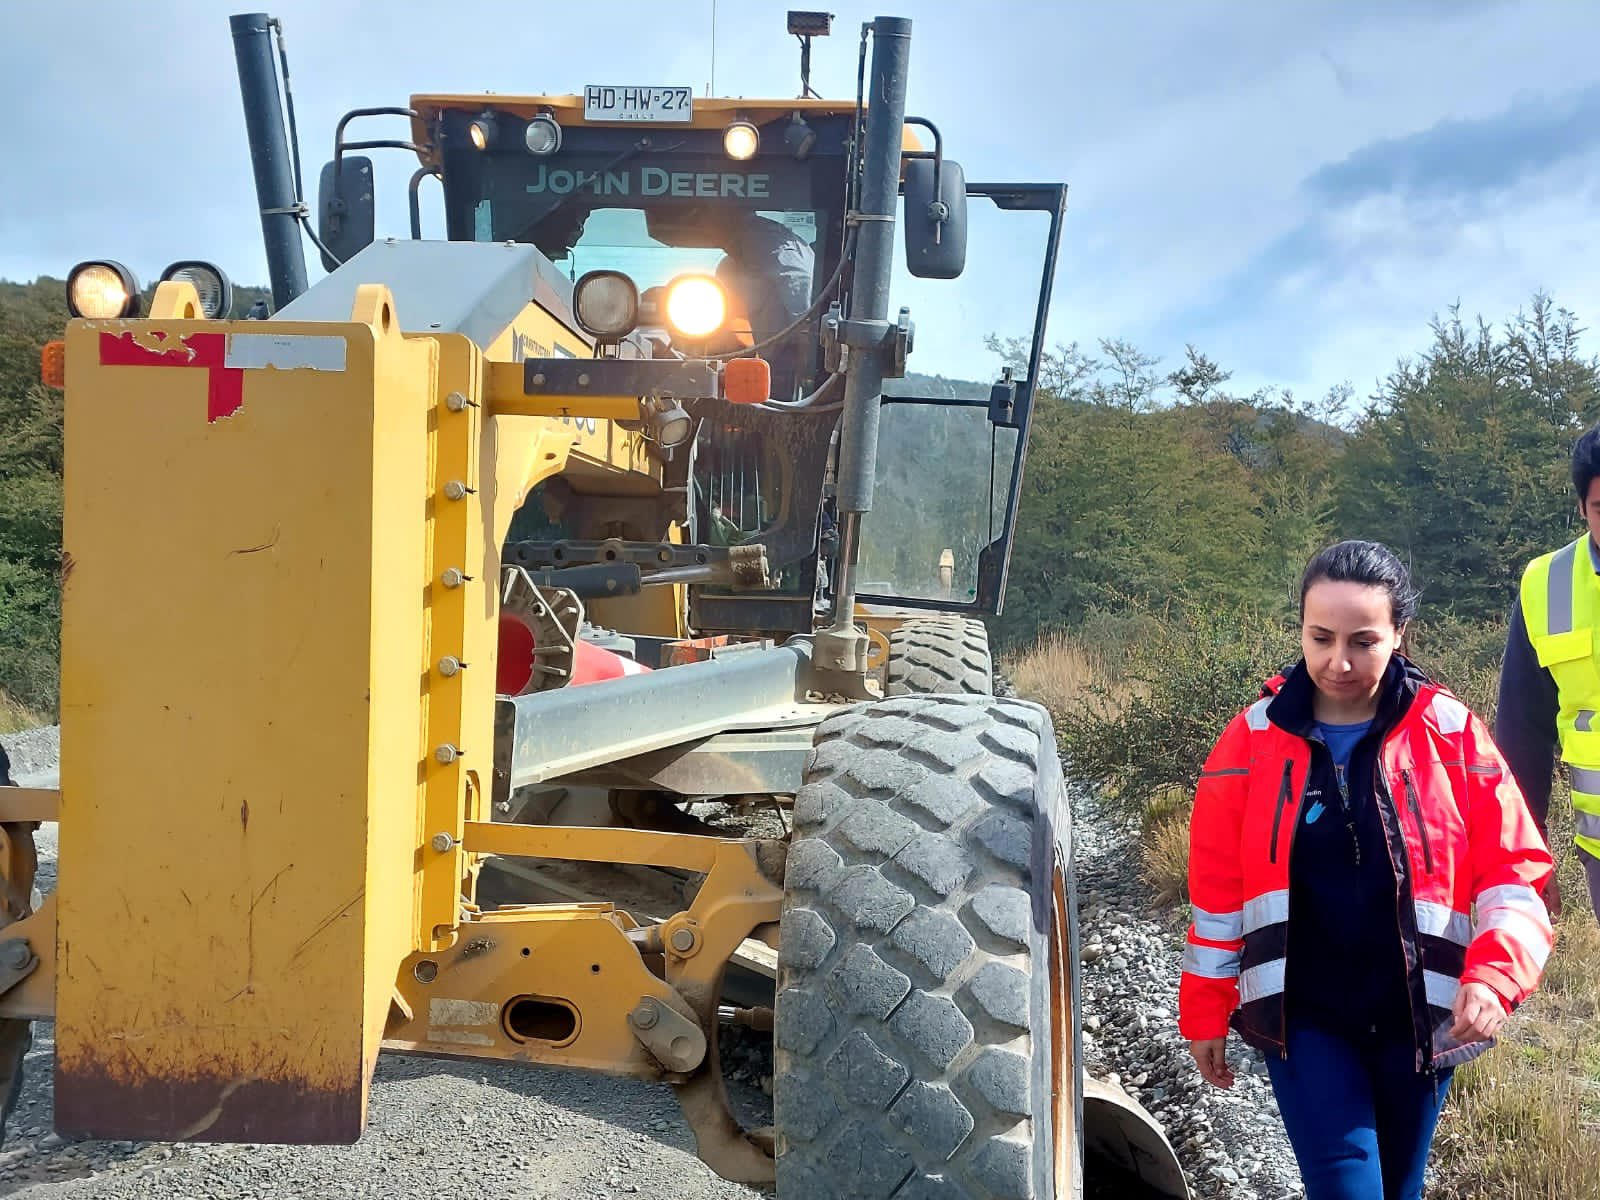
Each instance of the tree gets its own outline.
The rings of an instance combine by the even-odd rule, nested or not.
[[[1567,479],[1569,450],[1577,433],[1600,416],[1600,377],[1595,360],[1580,356],[1577,319],[1542,295],[1498,332],[1482,320],[1469,327],[1456,308],[1432,323],[1433,343],[1419,360],[1398,363],[1348,445],[1337,488],[1336,523],[1342,534],[1386,541],[1408,559],[1429,600],[1458,616],[1482,620],[1502,615],[1513,598],[1519,570],[1529,559],[1572,538],[1577,518]]]

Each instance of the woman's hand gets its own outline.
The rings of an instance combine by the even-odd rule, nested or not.
[[[1488,1040],[1494,1036],[1507,1019],[1508,1013],[1499,995],[1486,984],[1470,982],[1461,986],[1453,1003],[1452,1010],[1455,1020],[1449,1033],[1452,1038],[1468,1043]]]
[[[1235,1074],[1226,1062],[1226,1037],[1191,1041],[1190,1050],[1203,1077],[1214,1086],[1225,1089],[1232,1088]]]

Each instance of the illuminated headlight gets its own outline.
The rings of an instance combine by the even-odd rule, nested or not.
[[[175,280],[189,282],[195,289],[199,298],[202,312],[207,319],[216,319],[227,315],[232,305],[232,292],[231,283],[223,271],[214,265],[203,261],[180,261],[169,266],[161,275],[161,281]]]
[[[110,319],[138,317],[140,306],[139,287],[131,272],[122,264],[109,260],[79,263],[69,274],[67,282],[67,302],[70,313],[76,317]]]
[[[737,120],[726,126],[723,137],[724,149],[729,158],[740,161],[747,160],[755,155],[759,147],[760,137],[758,128],[752,123],[746,120]]]
[[[674,280],[667,288],[665,306],[668,323],[675,331],[690,337],[705,337],[722,327],[727,318],[727,305],[724,290],[714,279],[701,275],[686,275]]]
[[[599,270],[586,273],[574,286],[573,301],[575,316],[582,329],[601,341],[617,341],[636,328],[639,312],[639,294],[636,286],[626,274],[612,270]]]
[[[541,114],[534,117],[526,127],[524,139],[527,150],[537,156],[545,156],[555,153],[560,149],[562,138],[560,126],[550,114]]]
[[[470,122],[467,129],[468,137],[475,149],[483,152],[495,143],[496,119],[493,113],[485,112]]]

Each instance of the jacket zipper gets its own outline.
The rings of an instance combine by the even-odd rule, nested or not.
[[[1403,769],[1401,773],[1405,788],[1408,803],[1418,826],[1426,871],[1431,875],[1434,871],[1433,859],[1428,831],[1425,824],[1419,798],[1409,769]]]
[[[1350,802],[1349,786],[1344,768],[1335,764],[1334,768],[1336,781],[1341,801],[1341,807],[1347,831],[1350,835],[1352,843],[1354,865],[1359,867],[1361,863],[1361,852],[1359,836]]]
[[[1286,759],[1274,823],[1271,861],[1275,863],[1281,817],[1292,790],[1292,759]],[[1279,1046],[1280,1060],[1287,1061],[1287,978],[1285,987],[1278,997],[1280,1028],[1284,1037]],[[1299,823],[1298,818],[1291,827],[1286,865],[1286,877],[1292,863],[1293,848]],[[1289,916],[1286,904],[1285,923],[1287,927]],[[1310,777],[1310,766],[1308,762],[1307,781]]]
[[[1404,887],[1392,854],[1388,854],[1392,871],[1395,875],[1397,893],[1396,928],[1402,944],[1402,957],[1406,938],[1406,922],[1401,910],[1408,893],[1414,901],[1415,886],[1413,881],[1406,880]],[[1409,968],[1406,973],[1405,989],[1412,1027],[1412,1038],[1418,1038],[1416,998]],[[1375,785],[1389,801],[1390,808],[1394,809],[1394,798],[1382,766],[1381,756],[1375,770]],[[1416,1067],[1420,1072],[1431,1055],[1431,1040],[1426,1049],[1419,1040],[1414,1046]],[[1402,769],[1402,777],[1408,796],[1408,802],[1417,807],[1408,769]],[[1412,927],[1413,937],[1417,936],[1413,916]],[[1418,959],[1420,968],[1420,946],[1418,946]],[[1385,844],[1389,840],[1385,830]],[[1399,831],[1403,839],[1403,828]],[[1398,821],[1398,811],[1394,813]],[[1380,825],[1382,820],[1380,809]]]
[[[1280,836],[1281,820],[1291,792],[1293,759],[1286,759],[1273,823],[1269,862],[1276,864]]]

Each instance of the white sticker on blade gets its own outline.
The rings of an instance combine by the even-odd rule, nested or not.
[[[499,1007],[496,1003],[440,998],[430,999],[429,1016],[430,1026],[496,1026],[499,1019]]]
[[[252,369],[306,369],[342,373],[346,368],[347,343],[345,337],[325,335],[252,334],[230,334],[227,338],[224,366],[231,368]]]

